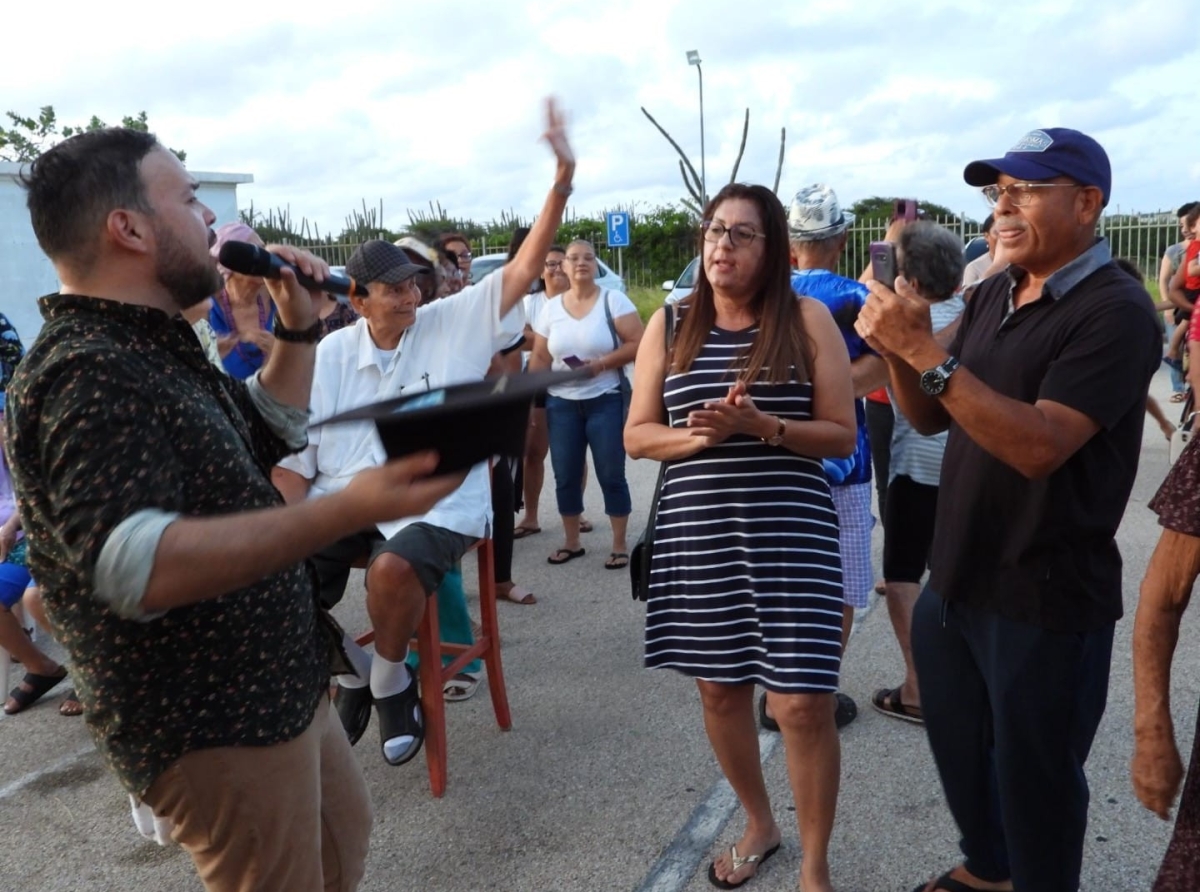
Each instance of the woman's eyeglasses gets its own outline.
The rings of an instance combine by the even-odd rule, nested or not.
[[[546,261],[544,265],[546,269],[554,270],[555,269],[560,269],[563,265],[563,261],[559,260],[560,261]]]
[[[728,232],[731,244],[735,247],[743,247],[748,246],[757,238],[765,238],[764,234],[757,232],[749,225],[739,224],[729,227],[711,220],[706,220],[701,223],[704,240],[711,243],[719,243]]]

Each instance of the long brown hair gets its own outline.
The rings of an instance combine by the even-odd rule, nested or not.
[[[763,226],[765,249],[756,279],[750,309],[759,329],[746,353],[734,361],[745,366],[744,380],[751,384],[765,374],[765,380],[775,383],[794,381],[804,383],[809,381],[813,348],[804,326],[797,296],[791,286],[790,254],[786,212],[776,195],[764,186],[732,183],[720,190],[703,209],[703,220],[710,220],[717,207],[727,200],[742,199],[753,202],[758,208]],[[713,288],[705,272],[703,258],[705,244],[702,232],[698,240],[701,259],[696,288],[680,305],[684,309],[673,353],[672,370],[678,373],[686,372],[700,352],[716,320]]]

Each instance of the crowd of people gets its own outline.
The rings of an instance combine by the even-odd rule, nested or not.
[[[748,883],[783,843],[760,766],[757,726],[782,734],[801,847],[800,889],[829,892],[837,872],[828,859],[840,784],[839,731],[859,714],[838,680],[856,612],[882,593],[903,662],[903,679],[881,679],[870,706],[887,717],[924,725],[964,858],[916,890],[1054,892],[1079,888],[1089,796],[1084,767],[1106,700],[1115,624],[1124,610],[1116,530],[1134,482],[1146,410],[1174,431],[1147,391],[1163,356],[1163,324],[1136,268],[1116,263],[1095,225],[1112,192],[1108,155],[1090,136],[1060,127],[1030,132],[1003,156],[968,163],[963,177],[990,202],[986,254],[967,265],[959,237],[934,223],[898,215],[887,232],[896,268],[884,278],[869,264],[856,280],[836,273],[854,220],[826,183],[802,187],[786,205],[767,187],[730,183],[702,208],[696,289],[643,321],[627,296],[598,286],[595,247],[585,240],[554,244],[576,167],[560,111],[549,103],[545,136],[556,164],[543,209],[496,272],[471,284],[469,242],[460,234],[359,245],[345,270],[366,292],[340,300],[285,271],[278,280],[243,276],[215,262],[226,241],[262,242],[245,223],[215,224],[184,167],[149,134],[114,127],[74,137],[45,152],[24,176],[32,225],[63,286],[40,303],[46,326],[28,351],[0,319],[0,396],[6,431],[0,474],[0,645],[25,666],[4,711],[27,709],[70,674],[96,744],[132,799],[189,852],[207,889],[305,889],[352,890],[361,879],[372,826],[370,795],[351,750],[377,716],[380,757],[398,767],[420,753],[425,726],[409,642],[433,596],[446,640],[469,645],[474,635],[458,562],[479,537],[495,540],[497,597],[525,606],[539,599],[511,579],[514,542],[542,532],[539,503],[549,456],[563,541],[546,559],[556,566],[583,558],[588,453],[612,532],[604,569],[630,564],[628,456],[664,463],[649,568],[644,664],[694,677],[712,752],[746,813],[743,834],[707,866],[710,883],[724,889]],[[1145,806],[1166,818],[1183,779],[1169,709],[1170,657],[1200,560],[1200,452],[1187,448],[1152,504],[1165,529],[1142,588],[1134,641],[1137,705],[1134,787]],[[524,370],[581,368],[592,374],[553,387],[531,407],[525,454],[439,476],[429,453],[390,461],[369,422],[309,428],[309,421],[372,402]],[[1190,775],[1156,891],[1200,888],[1200,782]],[[1200,206],[1179,209],[1185,243],[1170,250],[1161,269],[1177,325],[1200,293]],[[374,652],[363,650],[331,617],[354,567],[363,568]],[[69,655],[60,665],[28,638],[13,609],[21,601]],[[330,274],[323,260],[293,247],[268,248],[317,282]],[[448,701],[472,696],[482,671],[475,663],[444,685]],[[1171,361],[1200,349],[1199,331],[1168,340],[1172,370],[1200,375]],[[870,554],[876,511],[883,522],[883,577],[877,583]],[[213,819],[238,802],[237,820]]]

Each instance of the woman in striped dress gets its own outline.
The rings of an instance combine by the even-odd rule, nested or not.
[[[730,184],[705,207],[701,244],[703,263],[695,292],[677,306],[679,316],[668,359],[662,310],[653,315],[638,354],[636,382],[625,435],[628,454],[667,462],[652,557],[646,635],[646,665],[672,668],[697,679],[706,729],[717,759],[747,814],[747,827],[738,842],[710,865],[709,878],[719,888],[732,888],[749,879],[781,843],[761,772],[753,706],[754,684],[764,685],[783,734],[802,847],[801,889],[811,892],[831,890],[826,852],[836,806],[840,756],[831,703],[839,672],[842,590],[837,519],[820,459],[852,454],[856,435],[849,361],[844,343],[826,307],[790,291],[787,216],[776,196],[765,187]]]

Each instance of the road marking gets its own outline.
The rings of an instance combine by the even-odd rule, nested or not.
[[[695,808],[673,840],[652,867],[635,892],[676,892],[686,886],[702,860],[706,858],[723,827],[739,804],[737,798],[727,780],[722,778],[712,786],[704,800]],[[782,735],[774,732],[759,732],[759,745],[762,761],[768,760],[779,744]]]
[[[96,752],[95,745],[89,745],[44,767],[23,776],[5,786],[0,788],[0,800],[8,798],[20,792],[26,787],[47,775],[63,770],[88,755]]]

